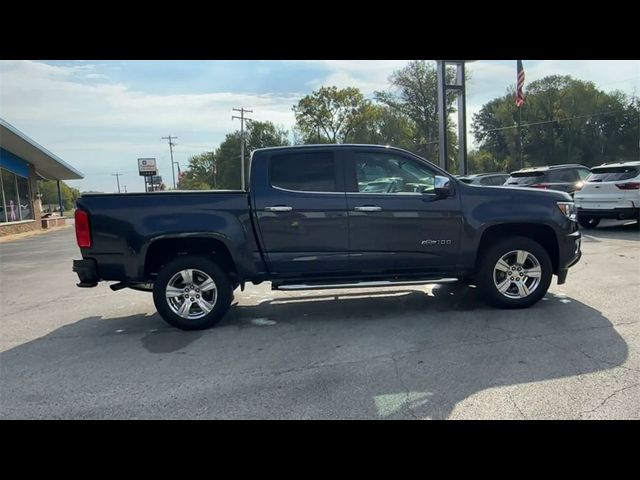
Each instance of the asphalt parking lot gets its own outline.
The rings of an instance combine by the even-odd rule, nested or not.
[[[0,244],[1,339],[0,346],[0,418],[7,419],[471,419],[640,419],[640,234],[634,225],[605,221],[599,229],[585,232],[582,261],[570,270],[566,285],[553,285],[544,300],[528,310],[499,311],[484,304],[474,288],[459,286],[429,286],[298,292],[272,292],[268,283],[237,291],[235,304],[218,327],[202,332],[182,332],[167,326],[155,312],[150,294],[128,290],[112,292],[105,283],[93,289],[78,289],[70,261],[79,257],[72,228]]]

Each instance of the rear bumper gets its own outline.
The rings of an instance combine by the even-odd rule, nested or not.
[[[619,219],[633,219],[638,218],[640,208],[631,208],[627,207],[625,208],[597,209],[590,209],[578,208],[578,216],[585,217]]]
[[[73,260],[73,271],[77,274],[80,281],[76,286],[86,288],[97,286],[99,280],[96,261],[92,259],[85,259],[81,260]]]
[[[559,258],[557,275],[558,279],[557,281],[558,285],[565,283],[569,268],[578,263],[582,256],[581,247],[581,234],[579,230],[577,230],[564,236],[559,243]]]

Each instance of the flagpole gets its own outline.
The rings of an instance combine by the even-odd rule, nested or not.
[[[523,155],[522,135],[521,124],[521,118],[522,106],[518,107],[518,127],[519,145],[520,167],[521,169],[524,168]]]

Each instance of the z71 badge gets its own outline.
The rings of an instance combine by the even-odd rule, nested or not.
[[[445,245],[450,245],[452,244],[452,240],[448,239],[443,239],[439,240],[423,240],[421,243],[422,246],[426,246]]]

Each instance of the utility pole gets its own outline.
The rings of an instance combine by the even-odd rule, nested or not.
[[[121,176],[124,174],[118,173],[114,174],[112,174],[112,176],[116,176],[117,182],[118,193],[121,193],[120,188],[119,180],[119,176]]]
[[[172,172],[173,188],[175,189],[176,187],[175,174],[173,156],[173,152],[172,148],[175,144],[172,141],[172,139],[176,139],[179,137],[170,135],[166,137],[162,137],[162,139],[167,139],[169,143],[171,159],[172,168]]]
[[[124,193],[127,193],[127,189],[126,185],[123,185]]]
[[[244,109],[244,107],[239,108],[233,108],[233,111],[240,111],[240,117],[236,116],[232,116],[232,119],[240,119],[241,123],[241,151],[240,155],[241,161],[241,190],[245,190],[245,170],[244,147],[244,120],[252,120],[244,117],[244,113],[253,113],[253,111],[251,110]]]

